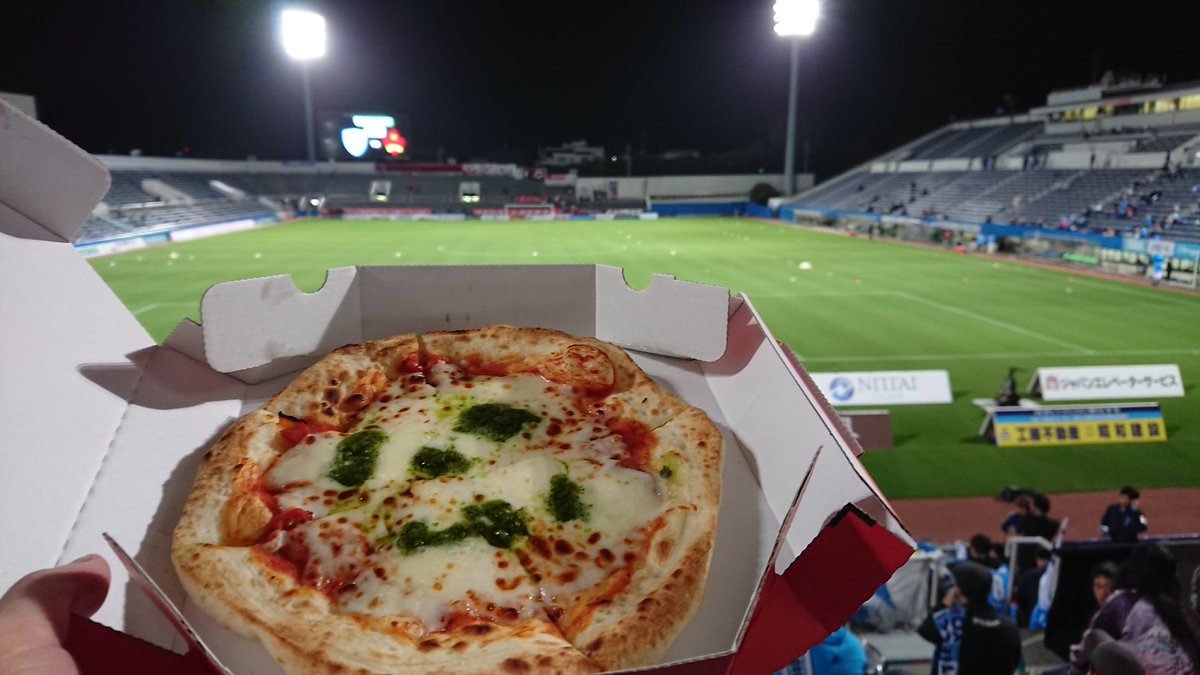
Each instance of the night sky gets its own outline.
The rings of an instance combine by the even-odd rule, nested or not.
[[[772,33],[772,0],[683,0],[518,2],[341,0],[304,4],[327,16],[330,52],[312,70],[316,110],[397,113],[409,116],[411,150],[429,156],[439,149],[463,162],[475,158],[532,158],[537,147],[583,138],[620,153],[626,144],[652,152],[683,148],[718,154],[753,147],[779,148],[779,159],[765,169],[779,171],[787,101],[788,44]],[[817,34],[802,44],[800,127],[811,146],[811,168],[824,178],[953,120],[992,115],[1001,104],[1023,110],[1043,103],[1048,90],[1087,84],[1107,70],[1161,74],[1174,83],[1200,78],[1195,35],[1200,25],[1200,2],[1105,3],[888,0],[827,0]],[[300,71],[275,40],[277,13],[285,4],[242,0],[165,0],[141,2],[9,1],[0,24],[0,90],[37,96],[40,119],[91,152],[172,155],[186,145],[196,157],[296,159],[305,153]]]

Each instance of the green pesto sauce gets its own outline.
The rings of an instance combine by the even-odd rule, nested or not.
[[[486,403],[470,407],[460,415],[453,430],[483,437],[496,442],[504,442],[521,431],[524,425],[541,421],[541,417],[527,410],[499,403]]]
[[[461,510],[464,519],[440,530],[436,530],[420,520],[407,523],[395,537],[395,543],[405,553],[413,553],[426,546],[442,545],[459,541],[471,536],[479,536],[496,548],[510,548],[515,538],[529,535],[525,523],[526,513],[520,509],[514,510],[508,502],[501,500],[491,500],[480,504],[468,505]]]
[[[388,436],[383,431],[376,429],[369,429],[349,435],[339,442],[328,476],[340,484],[350,487],[358,487],[371,477],[374,472],[380,447]]]
[[[563,522],[574,520],[586,520],[590,510],[590,506],[582,501],[581,497],[584,491],[583,487],[570,479],[568,475],[564,473],[552,476],[550,489],[545,502],[557,521]]]
[[[501,500],[491,500],[483,503],[468,505],[461,510],[474,534],[481,537],[491,545],[498,548],[509,548],[516,537],[529,535],[525,523],[526,514],[520,509],[514,510],[508,502]]]
[[[442,449],[429,446],[422,446],[411,460],[410,472],[417,477],[431,479],[446,475],[457,475],[465,473],[469,469],[471,462],[467,457],[455,450],[452,446]]]
[[[412,553],[426,546],[442,545],[462,540],[472,534],[469,527],[464,523],[457,523],[441,530],[435,530],[423,521],[409,521],[396,536],[396,543],[401,550],[406,553]]]

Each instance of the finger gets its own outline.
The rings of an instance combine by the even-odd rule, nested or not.
[[[9,637],[21,636],[26,647],[51,643],[60,644],[65,639],[71,613],[89,616],[99,609],[107,593],[110,581],[110,572],[107,563],[99,555],[89,555],[57,568],[34,572],[19,580],[0,600],[0,634],[7,633]],[[15,642],[5,646],[21,646]]]

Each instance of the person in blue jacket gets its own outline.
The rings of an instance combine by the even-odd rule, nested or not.
[[[775,675],[864,675],[868,664],[865,649],[862,643],[853,633],[843,626],[809,651],[807,658],[798,659]],[[811,670],[806,669],[810,663]]]

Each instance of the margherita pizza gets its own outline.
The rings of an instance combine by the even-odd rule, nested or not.
[[[472,331],[406,335],[340,348],[307,370],[265,406],[235,424],[204,457],[175,535],[172,555],[182,582],[195,602],[237,632],[256,637],[289,672],[390,673],[592,672],[655,663],[700,604],[714,538],[720,494],[722,437],[708,417],[660,387],[614,345],[547,330],[498,326]]]

